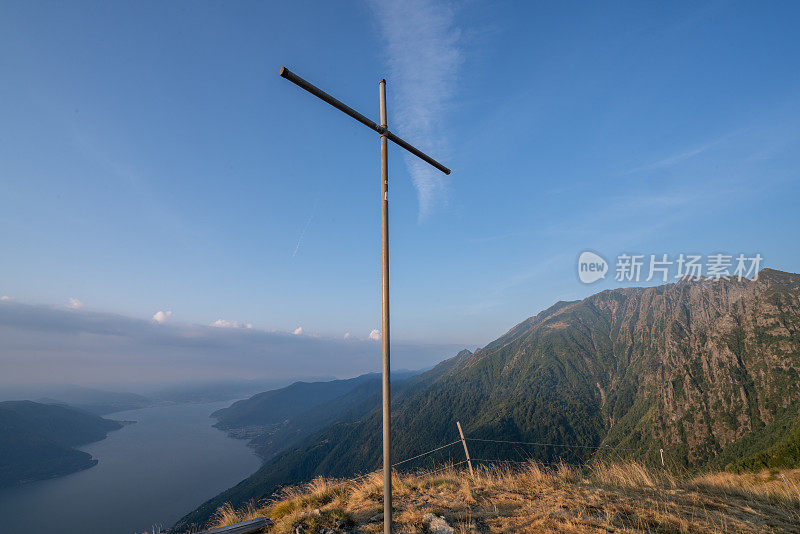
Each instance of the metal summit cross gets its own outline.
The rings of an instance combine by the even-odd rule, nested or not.
[[[381,228],[382,242],[381,246],[382,268],[382,393],[383,419],[383,460],[384,482],[384,534],[392,534],[391,460],[390,379],[389,291],[388,221],[388,139],[446,174],[450,174],[451,170],[389,131],[387,125],[386,96],[386,79],[379,79],[380,125],[376,123],[290,71],[285,67],[280,67],[279,75],[343,112],[359,122],[380,134],[381,158]]]

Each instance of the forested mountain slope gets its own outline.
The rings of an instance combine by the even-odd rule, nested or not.
[[[87,453],[72,448],[76,446],[104,439],[109,431],[121,428],[122,423],[101,418],[97,416],[64,406],[42,404],[29,401],[0,401],[0,487],[13,485],[22,482],[55,477],[91,467],[98,462]]]
[[[361,384],[377,377],[377,374],[366,374],[351,379],[322,382],[296,382],[283,388],[264,392],[234,403],[229,407],[216,411],[211,415],[219,420],[217,427],[223,429],[250,427],[268,427],[282,422],[287,418],[292,417],[346,393]]]
[[[800,276],[764,268],[756,280],[683,281],[658,287],[607,290],[577,302],[561,302],[525,321],[474,354],[464,353],[413,379],[395,395],[393,414],[395,459],[406,458],[456,439],[455,420],[460,420],[468,437],[548,444],[528,447],[477,442],[472,453],[477,458],[512,459],[531,456],[546,462],[560,458],[578,462],[602,453],[637,459],[654,457],[662,447],[669,462],[694,469],[717,462],[734,466],[747,458],[751,465],[779,462],[788,466],[800,462],[797,447],[800,392]],[[358,421],[337,424],[310,437],[266,463],[257,473],[186,517],[182,524],[204,521],[217,506],[227,501],[237,504],[269,495],[279,486],[319,475],[345,476],[379,467],[381,450],[380,414],[377,408]],[[423,461],[447,459],[433,455],[407,467],[421,466]]]
[[[372,373],[350,379],[319,382],[297,382],[283,388],[257,394],[250,398],[235,402],[232,406],[211,414],[219,420],[215,426],[228,431],[233,437],[249,439],[256,452],[264,459],[268,459],[307,436],[335,422],[357,420],[372,411],[379,399],[381,383],[380,375]],[[395,387],[419,372],[411,371],[393,372],[392,381]]]

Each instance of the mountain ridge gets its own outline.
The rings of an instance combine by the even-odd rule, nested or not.
[[[214,426],[228,432],[231,437],[246,439],[262,459],[267,460],[287,447],[318,430],[335,422],[357,420],[370,412],[379,401],[381,388],[380,374],[368,373],[351,379],[316,382],[299,381],[282,388],[257,394],[210,414],[219,420]],[[391,378],[394,387],[419,373],[414,371],[396,371]]]
[[[394,458],[408,458],[454,439],[456,420],[460,420],[466,434],[474,438],[540,443],[521,450],[517,446],[485,442],[470,445],[471,454],[478,458],[581,462],[605,455],[654,458],[662,447],[670,465],[696,471],[724,455],[724,451],[783,417],[787,438],[773,443],[789,464],[800,462],[800,455],[792,457],[792,437],[800,422],[791,412],[800,400],[800,276],[764,268],[756,280],[683,280],[660,286],[606,290],[577,301],[561,301],[514,326],[496,340],[470,354],[452,358],[399,389],[393,398]],[[380,463],[380,414],[377,408],[358,421],[337,424],[314,435],[265,463],[261,470],[184,518],[183,524],[201,521],[222,502],[238,503],[266,497],[282,485],[320,476],[346,476],[375,469]],[[763,440],[739,447],[738,459],[763,453]],[[445,454],[429,456],[407,467],[429,467],[431,462],[448,460]]]

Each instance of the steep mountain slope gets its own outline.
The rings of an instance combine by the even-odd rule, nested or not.
[[[66,474],[91,467],[97,463],[89,454],[76,450],[72,447],[104,439],[109,431],[121,428],[122,424],[63,406],[41,404],[28,401],[0,401],[0,487],[12,485],[25,481],[43,479]]]
[[[298,382],[277,390],[260,393],[248,399],[238,401],[229,407],[211,414],[219,420],[216,427],[226,430],[234,437],[250,439],[250,443],[262,458],[267,459],[311,434],[335,422],[357,420],[372,411],[380,395],[380,375],[372,373],[350,379],[319,382]],[[393,374],[392,380],[394,387],[419,372],[409,371],[400,371]]]
[[[182,531],[198,525],[204,525],[219,506],[226,502],[241,503],[267,496],[283,485],[309,478],[318,470],[332,470],[326,465],[320,465],[317,470],[317,463],[325,459],[337,444],[339,454],[344,454],[356,463],[355,467],[348,466],[336,472],[341,474],[357,470],[370,469],[374,467],[377,457],[369,449],[375,447],[375,440],[358,448],[358,453],[343,452],[353,439],[353,430],[372,429],[380,433],[380,414],[376,409],[380,401],[379,390],[375,389],[373,398],[366,398],[348,412],[336,414],[335,422],[324,429],[317,432],[265,462],[261,469],[234,487],[211,499],[184,517],[173,527],[173,531]],[[393,379],[393,404],[426,388],[449,372],[459,360],[469,357],[473,354],[465,349],[427,372],[415,375],[399,382]],[[368,388],[371,384],[367,382],[360,387]],[[376,451],[379,455],[380,444],[379,438]],[[369,453],[359,459],[359,453]]]
[[[763,453],[765,447],[778,446],[774,452],[787,466],[800,462],[792,447],[800,387],[800,276],[764,269],[756,280],[685,281],[658,287],[608,290],[577,302],[561,302],[522,323],[476,353],[461,355],[425,374],[395,396],[393,418],[395,458],[408,458],[455,439],[455,420],[460,420],[468,437],[541,443],[535,446],[481,442],[471,444],[473,457],[492,459],[536,458],[546,462],[561,458],[577,462],[604,455],[637,459],[655,458],[662,447],[668,463],[695,469],[714,461],[726,462]],[[201,522],[225,500],[237,504],[269,495],[281,485],[321,475],[344,476],[376,468],[380,462],[380,415],[377,409],[357,422],[335,424],[272,459],[250,478],[210,501],[183,522]],[[425,462],[446,459],[447,450],[403,467],[424,466]],[[785,429],[781,437],[767,429],[772,425]]]
[[[267,427],[280,423],[289,417],[295,416],[313,407],[346,393],[360,384],[378,376],[366,374],[352,379],[321,382],[296,382],[286,387],[257,394],[247,399],[235,402],[229,407],[216,411],[211,415],[219,420],[217,427],[223,429],[254,427]]]

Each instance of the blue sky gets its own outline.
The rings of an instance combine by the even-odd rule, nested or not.
[[[580,298],[619,284],[609,278],[589,286],[578,282],[575,260],[583,250],[594,250],[611,261],[620,253],[761,253],[765,266],[800,272],[798,185],[800,126],[800,7],[796,3],[692,2],[529,3],[415,0],[401,5],[367,2],[4,2],[0,8],[0,118],[0,182],[2,186],[0,292],[22,303],[65,306],[77,298],[85,309],[148,320],[158,311],[171,311],[170,322],[208,325],[220,319],[265,330],[363,338],[379,325],[379,156],[377,135],[277,76],[282,64],[377,120],[377,79],[388,78],[389,126],[454,169],[449,179],[413,163],[394,147],[390,153],[391,246],[393,337],[397,342],[481,346],[557,300]]]

